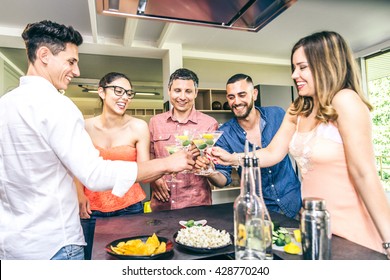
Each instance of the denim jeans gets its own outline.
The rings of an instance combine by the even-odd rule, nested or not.
[[[122,209],[116,211],[108,212],[102,212],[97,210],[93,210],[91,216],[92,217],[106,217],[121,216],[135,214],[143,213],[143,206],[141,202],[139,202]]]
[[[68,245],[63,247],[50,259],[53,260],[84,260],[84,246],[74,245]]]
[[[92,218],[88,219],[80,219],[81,225],[83,229],[83,233],[84,235],[85,241],[87,244],[84,248],[84,254],[85,260],[91,260],[92,256],[92,252],[94,237],[94,235],[96,220],[95,218]]]

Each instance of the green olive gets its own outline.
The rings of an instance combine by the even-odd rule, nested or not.
[[[187,140],[183,141],[182,145],[185,146],[187,146],[191,144],[191,141],[190,140]]]
[[[207,146],[207,144],[205,143],[203,144],[201,144],[198,148],[201,150],[205,149]]]

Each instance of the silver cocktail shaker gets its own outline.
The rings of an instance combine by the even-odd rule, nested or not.
[[[303,258],[309,260],[328,260],[331,256],[331,239],[330,216],[326,209],[325,199],[309,197],[303,199],[303,204],[304,210],[301,217],[302,248],[303,252]]]

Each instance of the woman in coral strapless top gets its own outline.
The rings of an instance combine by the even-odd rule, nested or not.
[[[293,155],[299,165],[302,176],[302,197],[324,197],[331,218],[331,228],[333,233],[366,247],[390,255],[390,207],[377,173],[371,131],[371,120],[369,112],[372,108],[364,96],[361,86],[358,67],[347,44],[338,33],[325,31],[316,33],[299,40],[292,50],[291,60],[292,74],[299,96],[290,107],[279,130],[268,147],[256,152],[262,167],[271,166],[278,162],[289,152]],[[215,147],[212,153],[218,163],[236,165],[241,155],[230,154]]]
[[[113,160],[134,161],[140,162],[149,160],[150,156],[150,137],[148,126],[146,122],[128,115],[125,113],[128,106],[135,94],[132,90],[132,86],[130,81],[124,74],[112,72],[106,75],[100,80],[99,85],[98,92],[103,104],[102,113],[101,115],[85,120],[86,129],[90,136],[95,146],[100,152],[101,158]],[[139,183],[135,183],[123,197],[119,197],[112,195],[110,191],[100,192],[94,192],[89,190],[83,186],[76,180],[78,191],[81,218],[100,217],[104,217],[139,213],[143,212],[142,201],[147,196]]]

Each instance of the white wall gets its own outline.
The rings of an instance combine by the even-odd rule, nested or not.
[[[262,64],[240,63],[235,62],[215,61],[191,59],[184,59],[183,65],[197,74],[199,78],[200,88],[209,88],[224,89],[227,81],[232,75],[239,73],[243,73],[252,77],[254,84],[274,85],[289,86],[293,85],[291,74],[290,66],[268,65]]]
[[[9,91],[15,88],[19,85],[19,79],[20,75],[17,71],[13,69],[11,65],[0,56],[0,97]]]

